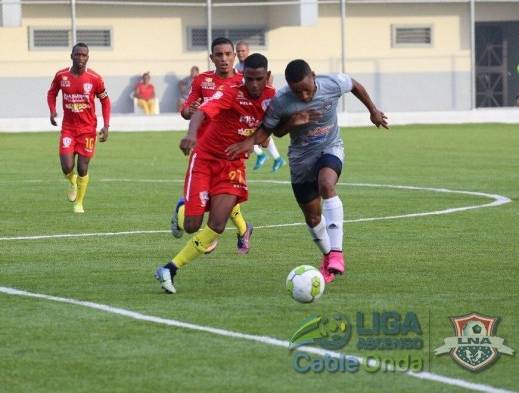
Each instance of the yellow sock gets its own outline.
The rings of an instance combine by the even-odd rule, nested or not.
[[[70,173],[65,175],[66,179],[67,178],[71,185],[75,186],[77,183],[77,177],[78,177],[73,171]]]
[[[77,197],[75,203],[81,205],[83,204],[83,202],[86,192],[89,181],[89,176],[87,173],[87,175],[83,177],[79,176],[77,178],[77,182],[78,190]]]
[[[199,256],[205,253],[207,249],[220,235],[207,226],[206,226],[194,235],[187,243],[184,247],[172,260],[175,265],[179,268],[190,262]]]
[[[185,206],[183,203],[178,210],[178,216],[177,214],[178,219],[177,221],[177,225],[182,231],[184,228],[183,224],[184,226],[185,210]]]
[[[246,221],[241,213],[240,205],[236,204],[233,209],[231,213],[231,219],[237,229],[239,235],[242,236],[244,235],[247,229]]]

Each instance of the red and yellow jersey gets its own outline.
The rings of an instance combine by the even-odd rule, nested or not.
[[[86,69],[86,71],[80,75],[76,75],[71,72],[69,67],[57,72],[53,80],[47,96],[48,103],[51,113],[56,113],[56,98],[60,90],[62,91],[63,107],[64,112],[62,126],[62,130],[70,131],[79,134],[96,132],[97,120],[95,110],[95,99],[96,95],[101,101],[108,97],[107,95],[102,77],[90,69]]]
[[[198,139],[195,150],[202,157],[213,157],[223,159],[228,159],[225,150],[228,146],[242,141],[249,136],[253,134],[260,125],[270,101],[275,94],[275,88],[266,86],[260,97],[254,98],[249,95],[244,84],[234,86],[225,86],[214,94],[210,99],[200,106],[199,110],[203,111],[209,120],[207,128],[202,137]],[[249,154],[244,154],[237,158],[247,158]]]
[[[222,78],[214,71],[208,71],[198,75],[193,81],[191,87],[188,97],[183,106],[182,110],[184,110],[190,106],[194,102],[200,99],[204,102],[208,101],[215,93],[225,85],[233,85],[242,84],[243,76],[241,73],[235,72],[234,76],[229,78]],[[198,130],[197,138],[201,137],[207,127],[207,122],[206,120]]]

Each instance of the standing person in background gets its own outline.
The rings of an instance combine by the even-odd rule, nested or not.
[[[178,85],[179,93],[179,98],[177,104],[177,111],[180,113],[190,93],[193,80],[199,75],[199,67],[195,65],[190,68],[190,75],[186,77],[179,81]]]
[[[60,158],[62,171],[70,183],[68,194],[69,201],[74,202],[73,212],[78,213],[84,213],[83,203],[89,181],[88,168],[90,160],[93,156],[95,151],[97,120],[95,110],[95,96],[101,101],[104,125],[99,134],[99,142],[105,142],[108,138],[111,104],[105,89],[104,82],[101,76],[86,67],[89,57],[89,50],[87,45],[83,43],[77,43],[73,48],[71,53],[72,67],[63,69],[57,72],[53,80],[47,95],[47,100],[50,112],[50,121],[52,125],[57,126],[56,98],[60,90],[62,91],[64,114],[60,138]],[[77,155],[77,175],[73,172]]]
[[[137,98],[137,103],[139,107],[143,109],[146,115],[151,115],[155,113],[155,107],[156,103],[155,96],[155,90],[154,86],[150,81],[151,77],[149,72],[145,72],[142,76],[142,79],[136,86],[134,94],[135,98]]]
[[[249,56],[250,51],[248,43],[244,41],[238,41],[236,45],[236,53],[238,60],[238,62],[235,67],[238,71],[243,72],[244,63],[245,59]],[[272,172],[277,172],[282,166],[286,164],[285,160],[281,157],[278,150],[272,137],[271,137],[268,142],[267,148],[270,154],[274,159],[272,167]],[[258,170],[264,165],[268,158],[259,145],[254,145],[254,152],[257,157],[253,170]],[[272,86],[273,78],[271,75],[269,78],[269,85]]]

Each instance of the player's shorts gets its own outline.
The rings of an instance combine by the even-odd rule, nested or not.
[[[77,134],[77,133],[65,130],[62,130],[60,134],[60,138],[59,155],[65,155],[72,154],[76,153],[82,156],[90,158],[94,155],[95,151],[96,141],[96,133]]]
[[[231,161],[223,159],[200,157],[198,153],[194,152],[190,157],[189,164],[186,173],[184,185],[185,205],[185,216],[196,216],[203,215],[205,211],[210,211],[210,206],[211,198],[217,195],[226,194],[237,196],[237,203],[242,203],[248,199],[248,189],[246,181],[246,169],[245,160],[240,159]]]
[[[309,153],[301,160],[290,160],[291,178],[293,192],[298,203],[305,204],[313,200],[319,196],[318,177],[319,172],[322,168],[326,167],[335,171],[340,178],[342,170],[344,155],[344,151],[341,143],[340,145],[334,145],[316,153]]]

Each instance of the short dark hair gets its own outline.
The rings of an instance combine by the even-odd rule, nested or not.
[[[86,48],[88,51],[89,49],[88,45],[83,42],[79,42],[75,44],[72,49],[72,52],[78,47]]]
[[[232,41],[227,38],[223,37],[218,37],[212,41],[211,48],[211,52],[213,52],[215,46],[225,44],[229,44],[232,48],[234,52],[234,45]]]
[[[263,55],[258,53],[254,53],[250,55],[244,60],[244,68],[250,68],[255,69],[260,68],[264,68],[268,71],[268,62],[267,58]]]
[[[301,59],[297,59],[290,62],[287,66],[285,70],[285,76],[287,83],[292,84],[290,83],[295,83],[299,82],[312,72],[310,67],[307,62]]]

